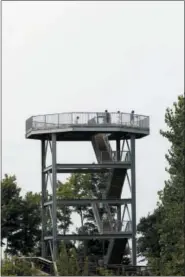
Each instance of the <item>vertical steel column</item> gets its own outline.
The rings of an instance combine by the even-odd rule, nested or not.
[[[118,205],[117,208],[117,213],[118,227],[118,231],[122,230],[121,229],[121,205]],[[116,142],[117,159],[117,161],[120,161],[121,160],[120,145],[120,139],[117,139]]]
[[[121,217],[121,205],[118,205],[117,208],[117,213],[118,227],[118,231],[121,231],[122,226]]]
[[[57,218],[56,201],[56,185],[57,181],[56,174],[56,134],[52,134],[52,199],[53,201],[52,205],[52,209],[53,227],[53,262],[56,262],[57,256]]]
[[[46,243],[44,239],[44,238],[46,234],[46,209],[44,205],[44,204],[46,200],[46,185],[47,187],[46,180],[44,170],[46,166],[46,153],[45,144],[45,140],[42,140],[41,143],[41,177],[42,187],[41,204],[41,209],[42,227],[41,244],[41,253],[42,257],[46,257]]]
[[[117,159],[119,162],[121,157],[120,148],[120,141],[118,138],[116,141],[116,147],[117,155]]]
[[[136,250],[136,188],[135,171],[135,137],[133,134],[131,137],[131,185],[132,203],[132,262],[133,266],[135,266],[137,265]]]

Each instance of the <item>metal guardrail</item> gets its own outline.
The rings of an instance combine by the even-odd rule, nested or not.
[[[103,231],[104,235],[106,233],[112,233],[119,232],[117,233],[123,232],[127,232],[125,233],[130,232],[128,233],[132,232],[132,222],[127,220],[126,222],[126,220],[122,221],[118,220],[114,220],[114,223],[110,223],[108,219],[105,221],[103,221]]]
[[[111,163],[113,162],[116,163],[131,162],[131,156],[129,151],[102,151],[100,154],[100,160],[102,164],[103,161],[103,163],[107,162],[106,163],[112,162]]]
[[[149,117],[147,116],[134,114],[134,115],[127,113],[109,113],[108,119],[106,113],[82,113],[63,113],[43,115],[33,116],[26,120],[26,130],[27,134],[30,130],[40,130],[51,129],[64,128],[72,126],[85,126],[83,125],[92,126],[100,126],[104,125],[113,126],[120,126],[133,127],[141,129],[149,129]]]

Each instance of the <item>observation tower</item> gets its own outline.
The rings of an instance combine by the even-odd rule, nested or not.
[[[136,267],[136,179],[135,148],[136,140],[149,135],[149,117],[132,113],[87,112],[77,113],[64,113],[34,116],[31,117],[26,120],[26,138],[29,139],[41,140],[41,146],[42,206],[42,258],[46,258],[48,249],[54,266],[57,259],[57,247],[58,241],[65,240],[79,240],[83,241],[93,239],[109,240],[108,248],[103,258],[105,265],[110,266],[121,263],[123,255],[127,253],[128,240],[131,240],[132,265]],[[106,183],[102,192],[101,199],[94,198],[86,199],[68,199],[58,200],[56,195],[57,185],[57,174],[60,173],[107,173]],[[98,232],[92,234],[84,233],[76,235],[71,233],[64,235],[58,234],[57,229],[57,205],[70,206],[91,206],[96,224]],[[64,141],[87,141],[91,142],[93,148],[97,159],[97,163],[69,164],[59,162],[57,155],[57,143]],[[122,194],[122,190],[126,181],[128,183],[131,197],[126,199]],[[50,179],[52,187],[52,198],[48,198],[47,193],[47,184]],[[52,164],[46,167],[46,157],[49,150],[51,151],[52,159]],[[106,212],[106,224],[100,213],[100,207],[103,206]],[[112,206],[117,210],[113,216],[111,212]],[[116,149],[112,149],[111,142],[115,141]],[[126,212],[128,220],[125,220]]]

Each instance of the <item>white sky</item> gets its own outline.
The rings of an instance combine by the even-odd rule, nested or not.
[[[164,120],[164,115],[166,107],[171,105],[184,90],[184,15],[183,2],[133,2],[59,2],[3,2],[3,146],[3,173],[15,174],[23,191],[40,191],[41,187],[40,168],[40,142],[25,139],[25,120],[32,115],[51,113],[77,111],[115,111],[130,112],[133,108],[136,113],[149,115],[151,122],[151,135],[137,142],[136,148],[137,192],[137,219],[153,210],[156,205],[158,190],[162,189],[166,178],[164,156],[169,146],[166,140],[159,135],[159,129],[165,127]],[[94,156],[90,143],[62,143],[57,161],[74,162],[93,162]]]

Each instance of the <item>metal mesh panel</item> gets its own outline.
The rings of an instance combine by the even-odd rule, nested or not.
[[[63,113],[65,114],[60,114],[58,115],[59,119],[59,127],[62,127],[64,125],[71,125],[72,123],[73,114],[71,113]]]
[[[123,232],[131,232],[132,230],[132,223],[133,222],[129,221],[124,220],[123,222],[119,220],[114,220],[114,222],[112,226],[112,230],[111,230],[109,225],[113,223],[110,223],[108,220],[103,222],[103,231],[104,235],[106,233],[120,233],[120,231]]]
[[[39,116],[34,116],[33,119],[33,123],[32,127],[34,131],[35,130],[45,129],[46,125],[45,127],[46,117],[45,115],[41,115]]]
[[[58,114],[54,114],[50,115],[46,115],[45,120],[46,120],[45,124],[46,122],[46,129],[54,128],[58,128],[59,121],[59,117]]]
[[[33,118],[31,117],[27,119],[26,122],[26,130],[27,132],[32,129],[32,122]]]
[[[130,151],[121,151],[121,161],[124,162],[122,161],[129,162],[131,161],[131,158]]]
[[[121,152],[115,151],[102,151],[101,154],[101,162],[112,162],[110,163],[115,162],[130,162],[131,160],[130,152],[128,151],[119,151]]]

